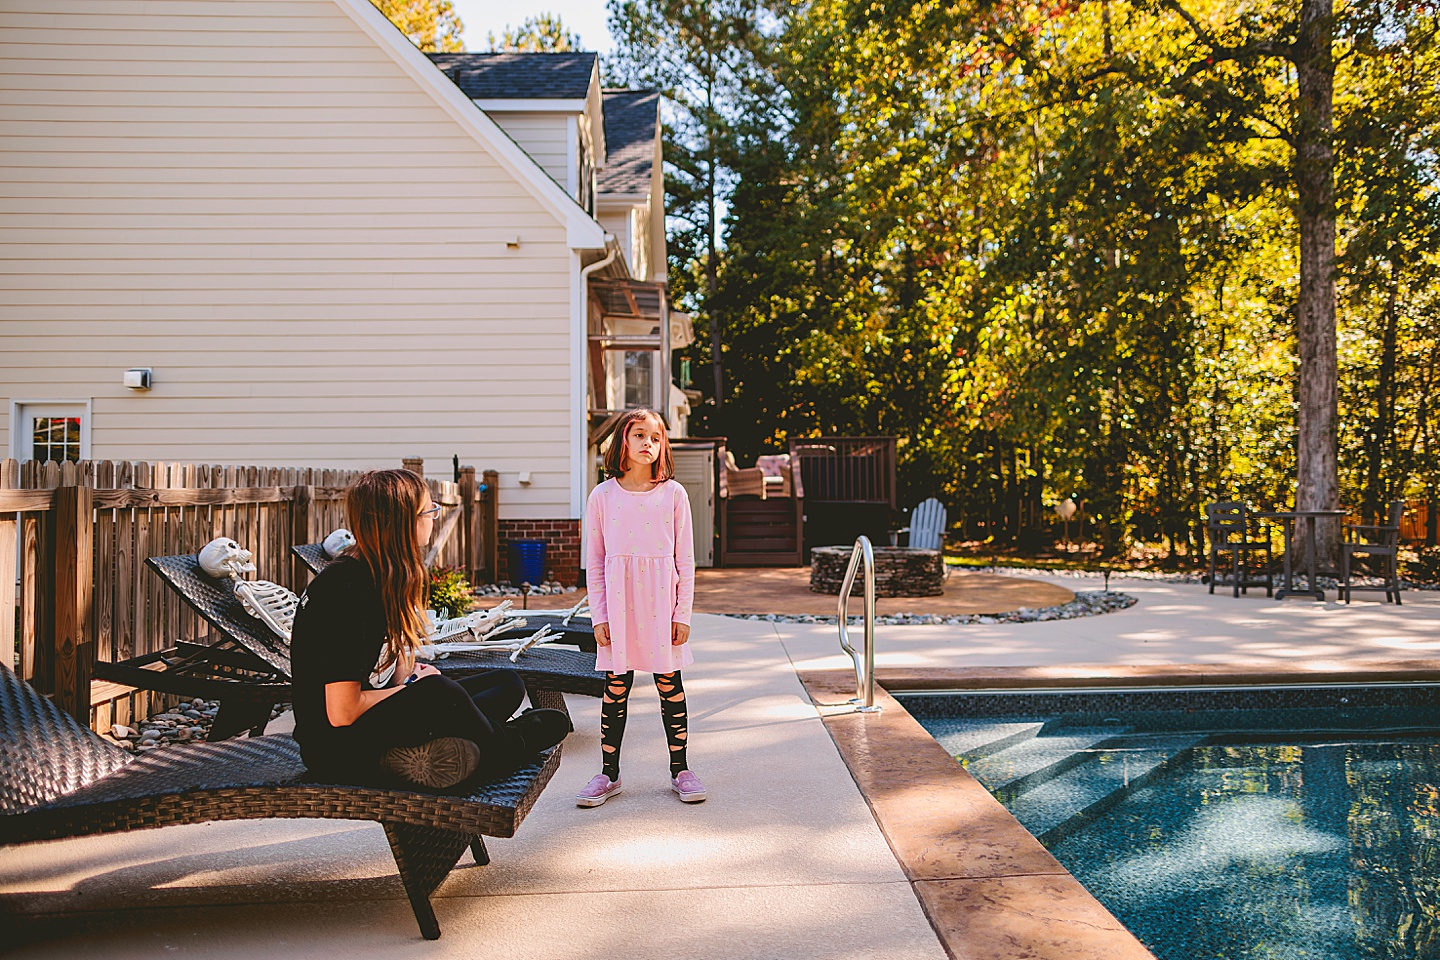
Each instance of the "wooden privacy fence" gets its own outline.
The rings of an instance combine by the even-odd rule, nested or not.
[[[169,463],[92,461],[70,463],[0,460],[0,656],[69,713],[101,730],[145,716],[160,700],[117,684],[90,681],[95,659],[121,660],[165,650],[181,640],[209,643],[212,630],[144,565],[147,557],[194,553],[215,537],[230,537],[252,552],[259,576],[300,592],[309,581],[308,570],[288,551],[291,545],[314,542],[344,524],[343,493],[361,471]],[[429,480],[431,497],[444,508],[428,559],[431,563],[464,569],[474,580],[493,579],[496,555],[496,474],[465,467],[458,482]],[[421,461],[406,461],[405,465],[422,473]]]
[[[1434,502],[1423,499],[1412,499],[1407,501],[1405,513],[1402,517],[1400,539],[1415,546],[1434,546],[1437,541],[1437,513]]]

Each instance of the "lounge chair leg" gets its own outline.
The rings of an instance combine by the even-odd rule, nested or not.
[[[258,701],[229,699],[222,701],[207,739],[212,743],[235,736],[243,731],[249,730],[257,736],[263,733],[264,728],[269,722],[272,704]]]
[[[482,837],[477,835],[472,841],[470,845],[470,849],[477,865],[484,866],[489,864],[490,859]]]
[[[438,939],[441,932],[430,902],[429,897],[449,873],[467,847],[471,847],[475,838],[466,834],[400,823],[384,822],[383,826],[390,843],[399,874],[408,896],[423,937],[428,940]]]
[[[540,689],[530,684],[527,691],[532,706],[537,708],[556,709],[569,714],[563,693],[553,690]]]

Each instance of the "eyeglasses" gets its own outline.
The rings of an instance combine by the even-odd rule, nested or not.
[[[440,504],[433,504],[430,508],[419,512],[417,516],[421,518],[437,519],[443,508]]]

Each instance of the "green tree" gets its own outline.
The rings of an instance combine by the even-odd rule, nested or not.
[[[463,24],[454,10],[451,0],[372,0],[376,7],[393,23],[421,50],[427,52],[460,52],[464,50],[462,39]]]
[[[723,321],[712,307],[722,257],[722,212],[732,181],[736,121],[760,95],[755,86],[762,76],[755,59],[765,44],[758,25],[762,10],[758,0],[607,0],[608,24],[617,49],[604,63],[609,81],[662,91],[665,98],[664,125],[668,232],[672,287],[707,329],[714,407],[698,412],[707,429],[716,432],[724,428],[717,416],[726,398]]]
[[[814,432],[892,433],[900,438],[902,497],[940,493],[970,535],[1005,539],[1036,531],[1054,500],[1071,494],[1085,501],[1090,529],[1115,551],[1139,539],[1193,555],[1203,549],[1196,521],[1206,500],[1237,497],[1266,504],[1290,502],[1297,485],[1301,362],[1323,367],[1300,344],[1300,303],[1331,281],[1346,312],[1335,318],[1343,493],[1378,508],[1384,498],[1434,485],[1440,448],[1431,396],[1439,375],[1434,209],[1437,201],[1434,14],[1425,6],[1343,6],[1327,27],[1304,20],[1302,6],[1096,2],[1063,4],[816,0],[783,10],[745,45],[746,63],[761,76],[718,107],[726,118],[723,234],[709,309],[726,320],[727,433],[739,456]],[[1299,56],[1321,28],[1330,30],[1332,134],[1300,112]],[[1332,271],[1310,269],[1325,252],[1301,240],[1303,216],[1322,249],[1326,227],[1305,210],[1325,206],[1323,184],[1299,182],[1324,167],[1301,133],[1333,152],[1331,222],[1341,245]]]
[[[542,13],[536,16],[528,18],[518,27],[506,27],[498,41],[493,32],[487,36],[490,52],[557,52],[578,51],[583,49],[580,38],[565,27],[558,14]]]

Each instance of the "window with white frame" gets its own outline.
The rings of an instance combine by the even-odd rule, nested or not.
[[[82,402],[66,403],[16,403],[13,408],[11,454],[21,460],[76,462],[89,457],[89,405]]]
[[[657,353],[653,351],[624,351],[624,408],[653,406],[654,402],[653,376],[654,364]]]

